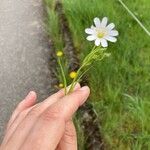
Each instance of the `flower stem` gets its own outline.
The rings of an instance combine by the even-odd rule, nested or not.
[[[84,67],[86,63],[82,63],[81,67],[78,69],[77,74],[77,75],[73,80],[70,87],[69,91],[67,93],[73,92],[72,91],[75,85],[75,82],[79,81],[83,75],[83,74],[80,76],[79,76],[81,71]],[[94,46],[91,51],[92,52],[96,47],[97,46]],[[84,61],[83,60],[83,62],[84,62]]]
[[[63,80],[65,92],[65,96],[67,93],[67,88],[66,90],[67,86],[67,83],[64,71],[61,61],[60,57],[59,59],[58,57],[58,63],[60,67],[61,73]]]
[[[73,80],[69,89],[67,93],[73,92],[72,91],[75,85],[75,83],[78,77],[83,66],[82,66],[78,69],[77,74],[77,75]]]

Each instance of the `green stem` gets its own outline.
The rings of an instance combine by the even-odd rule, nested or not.
[[[78,77],[77,82],[79,82],[79,81],[90,69],[94,66],[91,66],[86,70]],[[99,61],[103,60],[105,57],[104,55]]]
[[[80,72],[84,66],[84,63],[83,63],[80,68],[79,68],[77,72],[77,76],[74,78],[72,82],[69,90],[68,93],[72,92],[73,88],[74,88],[76,80],[77,81],[79,81],[78,76],[80,79],[79,73],[80,75]],[[94,46],[91,51],[92,52],[96,47],[97,46]]]
[[[86,70],[78,77],[77,82],[79,82],[82,77],[91,69],[91,66]]]
[[[65,92],[65,96],[67,93],[67,88],[66,90],[67,86],[67,83],[64,71],[60,58],[58,58],[58,63],[60,67],[61,72],[63,80]]]
[[[118,0],[121,4],[127,11],[137,22],[148,35],[150,36],[150,33],[147,29],[139,20],[131,11],[125,4],[122,0]]]
[[[69,90],[68,93],[72,92],[73,89],[75,85],[74,83],[75,83],[78,77],[78,74],[79,75],[81,70],[83,66],[82,66],[78,69],[77,74],[77,76],[74,78],[72,82]]]

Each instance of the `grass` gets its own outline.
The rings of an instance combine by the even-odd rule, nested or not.
[[[94,111],[96,112],[100,124],[99,124],[105,146],[107,150],[150,150],[150,128],[149,124],[150,120],[150,102],[149,98],[150,94],[150,38],[137,23],[120,4],[117,0],[62,0],[65,13],[67,17],[73,38],[75,47],[80,54],[80,58],[82,61],[94,44],[86,41],[86,34],[84,33],[84,29],[91,26],[94,17],[101,17],[107,16],[111,22],[115,22],[116,28],[120,33],[117,44],[110,44],[108,50],[112,53],[111,57],[100,63],[96,63],[94,68],[89,71],[88,74],[89,85],[91,89],[91,103],[94,107]],[[58,25],[58,18],[53,8],[53,0],[44,0],[48,3],[48,26],[49,32],[55,44],[56,49],[64,47]],[[126,4],[146,27],[150,31],[149,9],[150,10],[149,0],[125,0]],[[80,138],[78,143],[82,143],[79,149],[84,149],[83,143],[87,143],[78,124],[78,130],[82,135]],[[81,122],[76,120],[77,124]]]

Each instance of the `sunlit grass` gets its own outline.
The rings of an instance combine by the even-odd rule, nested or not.
[[[106,149],[125,150],[139,150],[143,149],[146,150],[150,149],[150,128],[149,124],[150,120],[150,98],[149,100],[150,92],[150,38],[137,23],[120,4],[117,0],[63,0],[63,4],[72,34],[75,46],[80,53],[80,58],[82,61],[93,45],[93,43],[89,43],[86,39],[85,29],[91,25],[94,17],[101,17],[107,16],[110,22],[114,22],[120,34],[116,44],[110,44],[108,51],[112,53],[111,57],[100,63],[96,63],[95,67],[88,73],[89,85],[91,89],[91,95],[90,99],[99,120],[100,124],[99,124]],[[145,26],[150,31],[150,16],[149,11],[150,9],[149,0],[126,0],[125,2],[129,7]],[[51,31],[49,32],[57,48],[64,47],[58,25],[58,19],[56,14],[53,10],[53,4],[48,4],[52,6],[49,10],[48,26]],[[82,135],[79,140],[81,141],[83,147],[84,140]],[[78,125],[78,130],[82,133],[80,128]],[[76,120],[76,124],[81,121]],[[46,1],[52,2],[52,0],[48,0]]]

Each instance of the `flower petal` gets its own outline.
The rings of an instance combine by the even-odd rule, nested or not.
[[[117,38],[110,36],[106,36],[105,39],[111,42],[116,42],[117,40]]]
[[[93,34],[93,29],[89,28],[87,28],[86,30],[85,28],[85,33],[89,34]]]
[[[94,31],[95,28],[92,24],[91,29],[93,29]]]
[[[86,38],[88,41],[92,41],[96,39],[96,37],[92,35],[91,35]]]
[[[111,30],[109,33],[110,36],[118,36],[119,34],[117,30]]]
[[[110,23],[106,28],[110,30],[114,29],[115,25],[114,23]]]
[[[100,27],[101,23],[100,24],[100,20],[97,16],[95,19],[94,17],[94,23],[96,27]]]
[[[100,40],[102,47],[108,47],[108,43],[106,39],[102,39]]]
[[[95,45],[98,46],[99,46],[101,41],[98,37],[95,41]]]
[[[108,20],[107,16],[106,18],[105,16],[102,20],[101,25],[102,27],[106,27]]]

